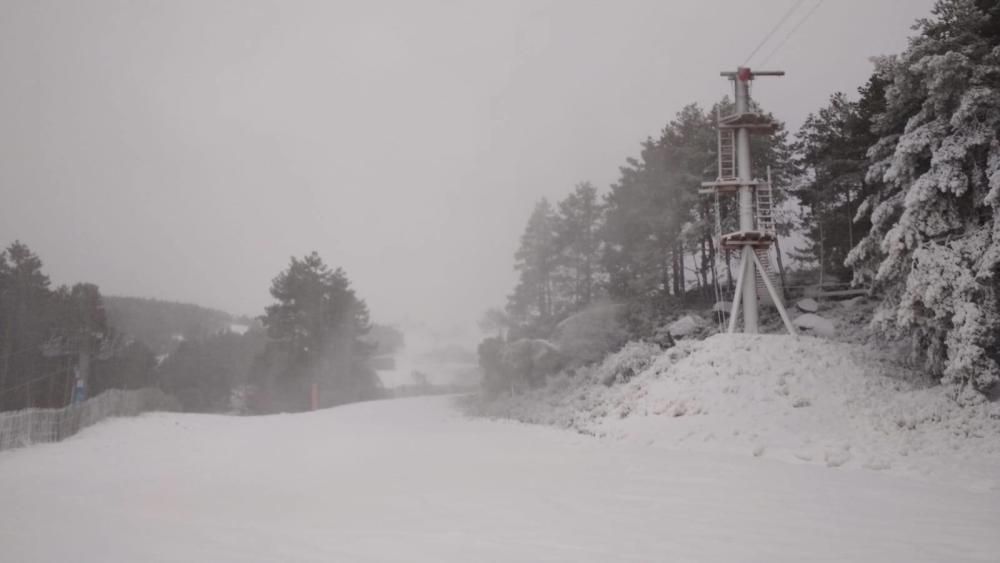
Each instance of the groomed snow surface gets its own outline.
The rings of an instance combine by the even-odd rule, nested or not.
[[[878,361],[832,353],[840,344],[772,337],[713,337],[701,344],[685,343],[655,358],[627,348],[615,361],[637,368],[628,382],[583,384],[607,365],[520,399],[522,414],[547,397],[556,423],[568,419],[573,429],[467,417],[452,396],[373,402],[302,414],[255,417],[161,414],[106,421],[66,441],[0,453],[0,561],[364,562],[369,561],[993,561],[1000,559],[1000,491],[997,487],[997,434],[956,437],[954,432],[994,432],[993,418],[955,413],[936,389],[914,389],[878,373]],[[572,407],[569,390],[582,402]]]

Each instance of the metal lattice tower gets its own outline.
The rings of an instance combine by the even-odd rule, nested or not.
[[[776,239],[770,173],[766,180],[755,179],[751,171],[750,134],[773,134],[777,124],[768,116],[753,110],[749,91],[750,82],[757,76],[784,76],[784,71],[753,71],[746,67],[739,67],[736,72],[721,72],[722,76],[733,81],[735,88],[735,112],[729,115],[717,115],[718,141],[718,175],[715,181],[702,183],[701,193],[714,195],[716,203],[716,223],[719,249],[737,250],[740,255],[740,263],[729,321],[728,332],[735,332],[738,314],[742,303],[744,333],[758,333],[758,306],[757,281],[762,282],[772,299],[789,333],[796,334],[781,298],[770,278],[768,269],[758,253],[765,254]],[[737,231],[722,233],[718,202],[721,196],[737,196],[739,201],[739,226]]]

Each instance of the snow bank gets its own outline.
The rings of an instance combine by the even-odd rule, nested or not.
[[[657,356],[643,371],[626,380],[613,376],[620,368],[621,358],[612,357],[598,366],[578,371],[576,377],[555,378],[548,387],[522,396],[502,399],[480,406],[485,414],[573,428],[581,432],[662,447],[731,452],[801,462],[901,472],[913,475],[936,475],[975,489],[1000,489],[1000,404],[961,408],[948,398],[944,387],[923,388],[871,348],[802,336],[797,338],[775,335],[717,335],[702,341],[684,341]],[[609,379],[620,384],[607,386]]]

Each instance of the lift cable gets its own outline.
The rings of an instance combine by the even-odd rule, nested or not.
[[[817,10],[823,4],[824,0],[819,0],[796,24],[782,40],[768,55],[761,64],[762,65],[766,64],[788,41],[796,32]]]
[[[797,0],[785,13],[781,18],[764,37],[744,61],[743,66],[746,66],[752,58],[766,43],[773,35],[788,19],[805,0]]]

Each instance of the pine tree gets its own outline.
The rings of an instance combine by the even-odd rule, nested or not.
[[[690,287],[700,285],[705,298],[711,298],[714,281],[709,279],[716,256],[712,234],[715,226],[714,206],[698,193],[701,182],[716,177],[717,139],[714,128],[716,111],[729,112],[731,105],[725,98],[707,115],[695,104],[687,106],[664,129],[658,140],[647,139],[638,158],[628,160],[607,199],[606,225],[603,231],[605,245],[603,264],[609,274],[608,291],[614,298],[631,304],[651,315],[650,323],[670,309],[671,302],[688,300]],[[784,128],[780,126],[774,136],[754,136],[752,143],[755,171],[761,175],[768,166],[772,168],[775,183],[781,185],[791,170],[790,153]],[[723,217],[734,218],[736,214],[734,201],[727,201],[722,208]],[[696,280],[689,280],[686,273],[693,262]]]
[[[868,179],[885,185],[862,205],[858,215],[870,217],[872,230],[851,252],[847,260],[860,280],[871,280],[884,291],[885,301],[874,326],[884,334],[912,333],[914,354],[924,360],[928,370],[957,386],[960,400],[976,400],[1000,380],[1000,289],[996,271],[1000,263],[1000,147],[1000,15],[994,1],[942,0],[935,6],[932,18],[918,22],[918,35],[902,55],[878,60],[877,71],[886,82],[885,109],[875,120],[879,139],[868,153],[873,162],[868,171]]]
[[[52,312],[50,282],[48,276],[42,272],[42,261],[27,245],[16,240],[6,249],[0,270],[0,320],[2,327],[0,350],[0,389],[11,389],[16,386],[17,393],[4,393],[2,408],[22,408],[34,403],[39,387],[32,389],[28,380],[45,373],[48,368],[39,348],[46,339]]]
[[[544,197],[536,204],[521,238],[520,246],[515,255],[515,268],[519,274],[519,281],[508,301],[507,310],[511,317],[529,332],[545,332],[552,324],[554,308],[553,277],[557,263],[558,250],[556,245],[555,216],[551,205]]]
[[[369,313],[365,302],[357,297],[343,269],[330,270],[315,251],[301,259],[292,257],[289,267],[273,280],[270,293],[277,302],[267,307],[262,320],[270,337],[279,345],[271,350],[280,350],[282,359],[277,369],[282,378],[293,382],[287,386],[304,394],[314,382],[324,389],[324,404],[344,403],[375,397],[378,385],[377,377],[367,363],[375,347],[361,339],[370,329]],[[297,407],[304,408],[307,404],[303,395]]]
[[[860,99],[853,102],[841,93],[834,94],[826,107],[808,117],[798,133],[795,148],[800,176],[792,193],[802,209],[800,224],[808,244],[797,257],[819,265],[821,283],[827,273],[837,277],[849,275],[850,271],[845,262],[848,253],[868,232],[870,225],[866,218],[855,221],[859,203],[874,193],[879,184],[867,181],[865,176],[869,163],[866,150],[878,140],[871,128],[875,114],[884,111],[884,82],[876,75],[863,87],[859,89]]]
[[[587,182],[576,185],[576,189],[558,204],[558,214],[555,218],[555,244],[559,253],[557,261],[559,268],[558,282],[560,296],[558,300],[565,303],[564,313],[576,312],[588,305],[595,299],[599,280],[600,241],[598,234],[602,221],[603,206],[598,197],[596,188]]]
[[[76,358],[76,374],[86,386],[86,393],[91,396],[95,392],[92,371],[93,364],[102,348],[110,345],[111,331],[107,321],[99,288],[95,284],[79,283],[70,288],[64,286],[59,288],[53,296],[58,318],[51,330],[51,335],[59,339],[63,353]],[[108,348],[105,359],[111,356],[114,351]]]

